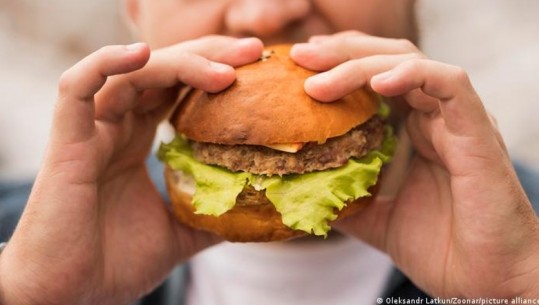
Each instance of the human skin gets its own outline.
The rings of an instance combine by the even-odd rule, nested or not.
[[[144,164],[157,124],[171,107],[179,87],[187,85],[214,92],[224,89],[234,81],[233,67],[257,60],[262,50],[261,40],[213,36],[197,39],[212,34],[241,37],[258,36],[266,43],[310,41],[294,46],[290,55],[299,65],[323,72],[305,82],[306,92],[319,100],[329,102],[367,84],[382,95],[401,97],[412,109],[407,121],[407,129],[417,154],[404,184],[396,198],[382,198],[355,217],[337,224],[337,229],[364,240],[390,254],[397,265],[419,286],[434,296],[532,296],[537,281],[538,223],[530,205],[517,180],[500,137],[462,69],[429,60],[408,40],[374,37],[369,35],[414,39],[414,27],[410,19],[411,2],[370,0],[356,1],[341,0],[325,1],[288,0],[270,1],[246,0],[162,0],[126,0],[126,11],[136,31],[148,45],[105,47],[80,62],[62,75],[48,151],[23,216],[8,246],[0,257],[0,304],[116,304],[129,302],[148,292],[162,280],[173,266],[216,241],[212,236],[191,230],[175,222],[149,179]],[[226,64],[210,64],[209,60]]]
[[[407,130],[416,153],[401,189],[395,198],[380,198],[356,216],[342,221],[336,225],[338,229],[364,240],[390,255],[396,265],[420,287],[433,296],[448,297],[492,297],[537,296],[538,241],[539,236],[537,217],[519,183],[500,134],[474,90],[465,72],[461,68],[429,60],[413,45],[370,36],[357,32],[348,32],[332,36],[314,37],[311,44],[296,45],[291,54],[298,62],[311,69],[325,71],[306,81],[305,88],[310,95],[324,101],[331,101],[355,89],[368,85],[375,91],[385,96],[403,98],[412,109],[407,120]]]
[[[189,85],[213,92],[226,88],[234,79],[234,66],[245,64],[259,58],[263,46],[258,39],[238,39],[226,37],[209,37],[153,52],[151,58],[148,46],[144,44],[105,47],[87,57],[64,73],[60,79],[58,100],[55,110],[49,144],[44,161],[20,221],[8,245],[0,257],[0,304],[125,304],[147,293],[163,280],[173,266],[185,260],[192,254],[217,241],[214,236],[191,230],[175,221],[149,177],[145,164],[157,126],[175,100],[179,86]]]

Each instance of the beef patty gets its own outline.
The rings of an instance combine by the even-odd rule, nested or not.
[[[282,175],[294,173],[300,174],[315,171],[339,167],[343,165],[352,157],[358,158],[363,156],[371,150],[380,148],[384,135],[384,121],[376,116],[343,135],[329,139],[323,144],[311,142],[306,144],[302,149],[295,153],[283,152],[262,146],[252,145],[226,145],[191,141],[191,145],[196,159],[204,163],[221,166],[234,171],[243,171],[256,174],[273,175]]]

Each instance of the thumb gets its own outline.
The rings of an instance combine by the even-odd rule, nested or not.
[[[386,243],[386,237],[392,211],[395,204],[395,200],[403,182],[407,178],[409,164],[412,157],[412,152],[410,139],[404,129],[401,129],[398,134],[399,144],[390,165],[384,168],[384,172],[381,176],[379,181],[380,189],[373,201],[357,213],[347,218],[338,221],[334,223],[333,227],[342,232],[360,239],[382,251],[387,252]]]
[[[394,201],[386,197],[378,197],[372,202],[357,213],[346,218],[336,221],[333,225],[334,228],[343,233],[360,239],[381,251],[386,252],[386,238],[389,221]]]

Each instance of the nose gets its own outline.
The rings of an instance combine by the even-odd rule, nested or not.
[[[286,26],[307,16],[311,8],[310,0],[237,0],[231,2],[224,19],[225,25],[230,33],[234,35],[241,36],[251,35],[263,38],[273,35],[286,28]]]

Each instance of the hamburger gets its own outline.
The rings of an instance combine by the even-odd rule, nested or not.
[[[289,57],[290,45],[277,45],[266,50],[259,61],[237,68],[235,83],[221,93],[213,94],[193,89],[185,94],[169,120],[178,135],[172,142],[161,145],[157,156],[166,163],[165,178],[174,214],[183,223],[194,228],[213,232],[230,241],[253,242],[284,240],[308,234],[327,236],[332,221],[353,214],[371,201],[378,188],[378,177],[384,163],[388,162],[393,150],[394,140],[384,118],[385,114],[379,96],[366,89],[358,90],[333,103],[322,103],[309,97],[303,89],[304,80],[316,73],[296,65]]]

